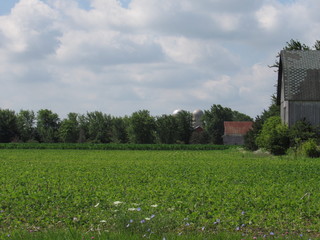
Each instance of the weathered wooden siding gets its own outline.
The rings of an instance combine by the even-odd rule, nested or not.
[[[297,121],[305,119],[313,125],[319,125],[320,123],[320,102],[312,101],[307,101],[309,102],[303,101],[289,101],[288,104],[288,115],[289,113],[288,125],[289,127],[293,125]]]
[[[244,145],[244,136],[230,135],[224,135],[223,137],[223,141],[224,145]]]

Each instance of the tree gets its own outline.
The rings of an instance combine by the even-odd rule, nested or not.
[[[243,113],[241,113],[237,111],[232,111],[232,117],[233,121],[253,121],[253,119],[249,116]]]
[[[224,121],[233,121],[233,111],[229,108],[225,108],[220,105],[216,105],[214,104],[211,108],[210,110],[206,110],[204,113],[203,117],[204,123],[204,128],[208,135],[209,139],[210,142],[214,144],[223,144],[223,141],[222,137],[224,133]]]
[[[280,116],[280,106],[277,105],[277,99],[275,95],[274,94],[271,98],[271,104],[268,108],[267,110],[263,110],[261,114],[256,117],[251,130],[249,130],[247,134],[245,136],[245,148],[253,151],[258,149],[258,145],[256,143],[256,139],[259,135],[263,125],[268,118],[275,116]]]
[[[290,50],[288,51],[297,50],[302,50],[304,51],[311,50],[310,47],[305,44],[304,44],[297,40],[292,39],[288,42],[286,42],[286,46],[282,49],[285,50]]]
[[[178,136],[178,127],[177,120],[176,116],[170,115],[163,115],[161,116],[156,118],[156,131],[157,137],[159,142],[163,144],[171,144],[176,143]]]
[[[86,116],[86,115],[81,114],[83,115],[78,115],[79,131],[79,136],[78,141],[79,143],[83,143],[87,141],[89,133],[88,135],[88,120]]]
[[[209,143],[209,139],[208,135],[206,131],[200,131],[194,130],[196,131],[193,131],[191,136],[190,139],[190,144],[207,144]]]
[[[76,113],[69,113],[68,116],[68,118],[63,120],[59,128],[59,137],[60,141],[67,143],[74,143],[78,141],[79,137],[79,129],[78,114]]]
[[[18,130],[17,119],[14,111],[12,111],[8,109],[0,109],[0,142],[4,142],[5,143],[13,141],[18,135]]]
[[[39,136],[39,140],[42,142],[49,142],[47,143],[53,142],[57,142],[58,140],[58,131],[60,123],[60,120],[57,114],[52,112],[52,111],[47,109],[43,109],[38,111],[37,116],[37,125],[36,129]]]
[[[129,126],[128,130],[130,142],[140,144],[149,144],[154,143],[155,137],[155,120],[150,114],[148,110],[139,110],[141,111],[134,112],[131,116],[129,120]]]
[[[129,141],[128,136],[127,130],[128,122],[128,117],[120,118],[122,117],[113,117],[112,120],[112,136],[111,138],[112,142],[119,143],[126,143]]]
[[[193,131],[193,122],[192,115],[190,112],[186,111],[182,110],[184,111],[180,111],[175,115],[174,115],[177,126],[176,132],[177,136],[176,142],[181,143],[189,144],[190,139]]]
[[[320,41],[318,40],[316,40],[316,41],[313,47],[314,47],[315,50],[320,50]]]
[[[19,138],[24,142],[35,140],[36,136],[35,122],[36,118],[35,117],[35,113],[32,111],[26,110],[22,110],[18,113],[17,118],[17,122],[19,133]]]
[[[87,118],[88,136],[90,141],[98,143],[107,143],[111,142],[112,121],[112,119],[110,115],[103,114],[102,112],[96,111],[94,112],[87,113]]]

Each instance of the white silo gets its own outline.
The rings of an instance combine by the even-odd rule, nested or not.
[[[179,109],[175,109],[177,110],[174,110],[172,115],[176,116],[178,114],[184,110]]]
[[[201,127],[202,127],[202,118],[203,114],[204,114],[202,110],[198,109],[197,109],[193,111],[193,126],[194,128]]]

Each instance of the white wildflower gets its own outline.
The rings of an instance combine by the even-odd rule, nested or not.
[[[158,205],[156,204],[153,205],[150,206],[154,208],[158,207]]]
[[[98,203],[93,207],[97,208],[98,207],[100,203]]]
[[[119,201],[115,201],[113,204],[117,206],[123,203],[124,202]]]

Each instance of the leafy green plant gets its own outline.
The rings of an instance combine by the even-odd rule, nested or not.
[[[41,149],[0,149],[0,238],[7,239],[7,235],[15,236],[15,232],[42,237],[41,233],[66,232],[72,228],[76,240],[80,234],[85,239],[117,233],[123,236],[144,236],[157,239],[181,239],[201,235],[208,240],[216,234],[237,235],[245,234],[247,239],[255,237],[262,239],[264,235],[278,239],[294,236],[304,235],[316,236],[320,228],[319,217],[320,193],[318,188],[320,165],[319,159],[309,159],[299,158],[295,161],[282,157],[265,157],[232,149],[224,151],[191,151],[187,150],[135,151],[128,150],[104,151]]]
[[[263,126],[259,136],[256,138],[256,142],[259,147],[264,149],[275,155],[281,155],[285,154],[290,145],[289,131],[287,126],[281,123],[281,121],[280,117],[271,117],[267,119]]]
[[[313,158],[320,157],[320,150],[317,144],[315,139],[310,139],[301,144],[300,148],[301,153],[306,156],[309,157]]]

